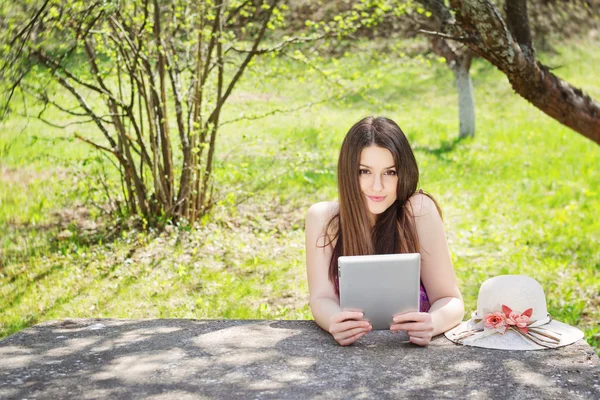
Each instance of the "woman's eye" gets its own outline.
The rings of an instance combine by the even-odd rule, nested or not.
[[[391,170],[386,172],[387,175],[396,176],[397,174],[395,170]]]
[[[368,174],[369,172],[369,170],[365,169],[360,169],[359,172],[360,175],[364,174]]]

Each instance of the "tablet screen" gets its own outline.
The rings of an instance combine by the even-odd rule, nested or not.
[[[338,258],[338,270],[340,297],[340,305],[342,309],[359,310],[364,313],[364,319],[369,321],[375,330],[389,329],[394,315],[411,311],[419,311],[420,291],[420,253],[406,253],[402,254],[370,255],[366,256],[344,256]]]

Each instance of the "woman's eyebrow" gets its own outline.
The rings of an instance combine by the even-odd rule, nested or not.
[[[371,169],[373,168],[369,166],[364,164],[359,164],[360,167],[369,168],[367,169]],[[383,170],[394,169],[396,168],[395,165],[393,166],[383,168],[385,169]]]

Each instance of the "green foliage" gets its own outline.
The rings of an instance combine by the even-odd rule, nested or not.
[[[35,4],[22,0],[0,12],[8,29],[0,34],[0,47],[5,57],[0,63],[0,70],[7,75],[2,102],[3,116],[15,103],[15,94],[23,103],[23,112],[31,116],[25,102],[32,99],[42,106],[36,117],[50,125],[66,127],[89,124],[96,127],[96,132],[73,131],[74,136],[107,154],[119,176],[120,185],[102,179],[103,189],[121,214],[135,214],[154,226],[177,220],[195,221],[214,205],[212,179],[217,134],[224,105],[255,56],[271,52],[282,52],[291,40],[275,48],[257,48],[272,39],[270,32],[283,27],[285,5],[277,6],[278,0],[256,2],[215,0],[202,2],[179,0],[166,3],[157,1],[94,2],[46,0]],[[67,123],[58,118],[47,119],[53,109],[66,113]],[[60,97],[65,93],[71,98],[69,102]]]
[[[21,112],[36,117],[52,126],[72,127],[78,125],[95,126],[96,131],[73,129],[70,134],[106,153],[115,170],[99,175],[102,190],[119,215],[138,215],[150,224],[160,226],[169,221],[196,221],[219,201],[214,184],[216,136],[224,123],[225,105],[247,68],[262,79],[269,79],[269,72],[254,67],[256,56],[286,57],[311,73],[320,74],[330,87],[317,103],[355,93],[363,94],[365,85],[358,86],[348,83],[359,81],[360,75],[355,73],[348,77],[317,67],[321,60],[318,49],[299,45],[344,39],[359,29],[370,29],[391,15],[401,15],[408,3],[393,1],[357,1],[351,8],[328,19],[309,24],[309,29],[292,36],[279,33],[289,17],[289,8],[275,0],[254,2],[217,0],[202,2],[179,0],[166,3],[156,1],[94,2],[47,0],[37,3],[21,0],[1,10],[7,29],[0,34],[0,42],[4,57],[0,68],[7,76],[2,105],[5,113],[21,100],[23,105]],[[289,63],[280,63],[272,78],[290,72]],[[35,114],[26,104],[33,99]],[[273,109],[267,113],[285,112],[289,109]],[[66,115],[60,118],[50,110],[60,111]],[[237,120],[258,117],[241,115]]]
[[[144,225],[144,221],[120,219],[116,228],[94,205],[103,188],[93,183],[107,161],[80,142],[63,140],[50,144],[66,132],[14,116],[2,126],[0,169],[0,310],[1,336],[43,320],[69,317],[188,318],[310,318],[305,277],[303,216],[310,203],[336,199],[335,164],[342,138],[353,122],[368,114],[384,114],[397,121],[409,137],[421,169],[421,186],[441,201],[452,257],[468,314],[475,309],[478,287],[488,277],[508,273],[524,273],[537,279],[545,289],[550,313],[558,320],[580,326],[596,351],[600,345],[597,322],[600,318],[600,260],[597,249],[600,242],[599,201],[600,176],[596,167],[600,149],[586,139],[562,126],[516,96],[502,74],[480,59],[471,66],[478,107],[478,136],[457,142],[457,107],[451,72],[431,56],[418,59],[397,57],[415,43],[400,42],[396,52],[379,51],[377,43],[357,44],[357,50],[329,60],[304,52],[305,64],[289,58],[258,58],[222,116],[224,122],[236,120],[242,114],[257,117],[274,108],[293,109],[309,102],[341,94],[346,87],[351,94],[290,113],[275,113],[256,120],[241,120],[224,124],[213,176],[219,193],[213,216],[202,218],[198,224],[168,224],[162,233]],[[576,86],[582,86],[595,98],[600,97],[600,81],[594,69],[600,62],[598,43],[566,43],[556,55],[540,54],[543,64],[563,66],[555,72]]]

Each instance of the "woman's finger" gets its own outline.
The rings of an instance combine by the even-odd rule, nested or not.
[[[338,340],[338,343],[343,346],[347,346],[355,342],[367,333],[365,332],[361,332],[349,338],[341,340]]]
[[[367,321],[362,321],[351,320],[343,322],[331,324],[329,331],[331,334],[335,334],[357,328],[368,328],[372,325]]]
[[[431,333],[426,331],[407,331],[407,333],[409,336],[410,337],[427,338],[427,337],[431,338]]]
[[[335,334],[335,336],[336,340],[341,339],[346,339],[354,336],[361,333],[365,333],[369,331],[370,331],[370,327],[358,327],[352,329],[339,332]]]
[[[399,314],[394,316],[393,319],[394,323],[413,322],[421,322],[426,321],[429,317],[430,319],[430,314],[421,312],[406,312],[408,313]]]
[[[412,322],[410,323],[400,323],[391,325],[390,329],[394,331],[397,330],[426,330],[427,328],[426,324],[425,324],[421,322]]]
[[[348,320],[360,320],[362,319],[364,315],[362,312],[354,311],[343,311],[333,316],[332,321],[338,322],[342,322]]]
[[[420,346],[426,346],[429,342],[430,340],[426,338],[422,338],[410,336],[412,337],[409,338],[410,342],[411,342]]]

